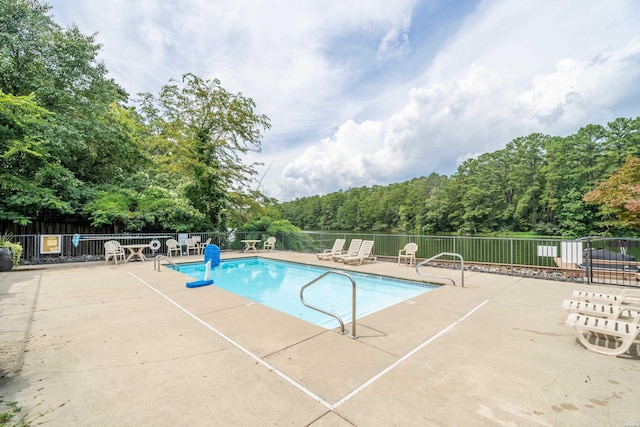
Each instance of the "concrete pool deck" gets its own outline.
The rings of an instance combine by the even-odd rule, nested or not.
[[[499,425],[516,426],[640,426],[640,359],[637,354],[614,358],[590,352],[578,343],[574,329],[564,325],[567,314],[560,305],[575,289],[616,292],[618,288],[465,271],[465,288],[445,284],[437,289],[358,320],[357,340],[303,321],[212,286],[186,289],[184,276],[172,270],[153,271],[153,261],[122,264],[89,263],[39,267],[0,274],[0,400],[16,403],[28,423],[52,426],[180,425],[403,426]],[[259,256],[418,280],[415,269],[384,262],[347,267],[306,254],[262,251]],[[460,282],[459,270],[427,268],[430,273]],[[244,256],[236,252],[222,252],[223,259]],[[176,257],[175,261],[198,260],[202,257]]]

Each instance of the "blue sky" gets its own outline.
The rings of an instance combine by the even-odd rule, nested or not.
[[[262,191],[282,201],[354,187],[388,184],[435,172],[451,176],[462,161],[485,152],[503,148],[510,140],[536,132],[565,136],[590,123],[604,124],[618,117],[640,116],[640,4],[635,0],[454,0],[359,0],[230,0],[51,0],[54,20],[64,26],[75,23],[85,35],[95,33],[103,48],[100,56],[113,78],[134,97],[139,92],[158,93],[162,85],[188,71],[204,78],[219,78],[226,89],[255,99],[258,112],[271,117],[272,128],[265,133],[261,153],[246,160],[261,161]]]

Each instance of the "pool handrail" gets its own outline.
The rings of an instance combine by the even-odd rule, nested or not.
[[[442,252],[417,264],[415,268],[418,275],[425,277],[429,277],[442,279],[451,281],[455,287],[455,281],[452,279],[447,277],[439,276],[428,274],[423,274],[419,271],[419,267],[427,264],[435,259],[439,258],[443,256],[454,256],[459,258],[461,262],[461,287],[464,287],[464,259],[460,254],[451,252]]]
[[[179,271],[179,266],[173,261],[168,257],[164,255],[157,255],[154,259],[154,265],[153,269],[158,271],[159,273],[160,271],[160,260],[164,259],[167,261],[176,268],[177,271]]]
[[[340,334],[344,335],[348,332],[345,329],[343,320],[339,316],[309,304],[304,299],[303,293],[305,289],[324,278],[326,275],[335,274],[345,276],[351,281],[352,285],[352,333],[349,338],[357,339],[356,330],[356,282],[349,274],[335,270],[331,270],[324,273],[315,279],[303,286],[300,290],[300,299],[303,305],[327,315],[335,318],[340,323],[341,329]]]

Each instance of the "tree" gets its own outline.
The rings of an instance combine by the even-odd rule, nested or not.
[[[492,231],[498,229],[504,225],[504,214],[507,210],[509,200],[505,193],[507,176],[506,159],[504,149],[495,152],[482,154],[476,159],[470,159],[461,164],[456,174],[457,178],[452,184],[457,186],[460,193],[459,208],[463,212],[459,212],[462,223],[458,225],[457,229],[462,232],[472,233]]]
[[[97,192],[86,205],[83,211],[91,221],[91,225],[97,227],[105,225],[113,226],[115,232],[139,232],[163,230],[170,230],[178,232],[193,231],[198,231],[205,219],[203,214],[193,208],[187,199],[175,192],[156,186],[149,186],[140,192],[132,189],[112,186],[108,186]]]
[[[557,213],[559,231],[564,237],[574,238],[588,235],[588,229],[587,225],[593,218],[592,212],[586,208],[579,191],[574,188],[562,196],[560,206]]]
[[[595,189],[590,191],[584,195],[584,200],[588,203],[596,203],[603,204],[617,214],[619,219],[625,224],[634,228],[640,228],[640,158],[636,157],[629,157],[619,169],[605,181],[601,182]]]
[[[74,26],[64,30],[49,17],[50,6],[38,0],[2,0],[0,4],[0,93],[2,97],[2,124],[4,131],[0,137],[4,158],[3,171],[8,177],[4,180],[2,217],[23,224],[36,219],[44,221],[60,221],[77,220],[94,187],[105,183],[122,182],[143,166],[145,159],[140,150],[138,139],[140,125],[133,111],[122,106],[127,99],[127,93],[112,80],[107,78],[107,69],[97,58],[101,46],[95,42],[95,36],[85,36]]]
[[[541,216],[540,199],[544,183],[544,177],[542,170],[544,159],[544,154],[543,150],[544,144],[549,137],[541,134],[533,134],[526,137],[517,138],[509,143],[505,149],[508,159],[507,187],[511,193],[511,200],[506,200],[513,208],[511,212],[512,217],[504,220],[511,222],[516,229],[535,230]]]
[[[607,175],[610,175],[620,168],[628,157],[640,157],[640,116],[634,119],[624,118],[619,118],[607,124],[605,135],[603,162]]]
[[[49,15],[50,6],[38,0],[3,0],[0,4],[0,91],[17,96],[35,95],[34,101],[40,106],[54,113],[51,119],[55,125],[48,136],[48,151],[77,179],[91,183],[109,182],[113,180],[112,174],[104,170],[115,163],[126,172],[137,170],[136,160],[126,155],[132,150],[120,148],[126,139],[117,134],[119,126],[112,121],[118,117],[112,114],[115,105],[122,105],[129,97],[124,90],[112,80],[107,78],[107,68],[96,58],[102,46],[95,42],[95,35],[85,37],[75,25],[65,29],[55,23]]]
[[[170,175],[172,180],[180,186],[194,207],[207,215],[212,226],[225,228],[230,209],[234,208],[232,201],[234,193],[240,196],[252,193],[251,186],[254,181],[256,163],[245,164],[241,156],[251,151],[260,152],[262,133],[271,126],[267,116],[255,113],[255,105],[252,99],[239,94],[231,94],[223,88],[219,80],[204,80],[192,74],[184,74],[181,83],[172,80],[162,88],[157,98],[150,94],[141,94],[140,105],[145,122],[150,127],[149,148],[155,162]]]
[[[238,231],[247,232],[247,238],[253,239],[257,239],[265,241],[268,237],[276,237],[280,242],[275,245],[289,250],[300,251],[307,249],[311,246],[311,239],[306,235],[301,233],[300,229],[292,224],[287,220],[275,220],[270,217],[264,216],[251,222],[242,225],[238,227]]]
[[[49,153],[47,136],[54,125],[51,121],[52,113],[37,105],[33,95],[25,96],[17,96],[3,93],[0,89],[0,195],[0,219],[7,220],[26,225],[39,213],[46,210],[58,214],[67,214],[73,211],[71,201],[81,190],[81,183]]]

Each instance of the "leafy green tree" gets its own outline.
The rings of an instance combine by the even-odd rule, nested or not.
[[[0,200],[0,219],[12,221],[24,225],[28,223],[41,212],[46,211],[60,215],[72,212],[72,200],[80,192],[81,183],[50,154],[47,137],[53,125],[51,121],[52,113],[36,104],[34,95],[18,96],[3,93],[0,89],[0,188],[2,196]]]
[[[135,171],[138,165],[129,154],[132,147],[124,147],[125,138],[118,135],[118,124],[113,105],[120,105],[127,101],[127,93],[112,80],[107,78],[107,69],[97,58],[101,47],[95,40],[95,35],[85,37],[75,25],[64,29],[55,23],[49,14],[51,7],[45,3],[37,0],[3,0],[0,4],[0,90],[18,96],[25,96],[34,93],[36,104],[56,114],[51,119],[55,124],[48,136],[48,151],[77,179],[91,183],[111,182],[114,177],[108,170],[115,164],[126,172]]]
[[[148,186],[141,192],[126,188],[109,186],[103,190],[97,192],[92,199],[84,208],[85,214],[91,219],[91,225],[98,227],[105,225],[113,226],[115,232],[139,232],[165,230],[170,230],[178,232],[193,231],[198,231],[205,220],[204,215],[193,208],[187,199],[174,192],[160,187]]]
[[[610,175],[619,169],[628,157],[640,157],[640,116],[634,119],[624,118],[619,118],[607,124],[605,132],[605,141],[604,141],[602,161],[604,165],[605,175]]]
[[[322,213],[322,209],[321,200],[320,196],[312,196],[307,198],[306,198],[303,204],[302,219],[301,226],[306,229],[310,230],[314,230],[319,228],[319,221],[321,217]]]
[[[459,205],[461,210],[460,217],[462,222],[458,227],[459,231],[467,233],[485,232],[498,229],[504,224],[503,215],[508,205],[505,195],[506,181],[506,174],[504,164],[505,160],[504,151],[500,150],[495,152],[482,154],[476,159],[470,159],[461,164],[456,174],[458,178],[456,184],[460,193]]]
[[[362,187],[360,188],[353,188],[348,190],[345,194],[345,199],[343,204],[338,208],[338,226],[337,230],[360,230],[361,226],[358,222],[360,200],[361,194],[363,194],[366,188]]]
[[[264,216],[253,221],[242,225],[238,227],[238,231],[247,233],[247,238],[265,241],[268,237],[273,236],[277,238],[276,244],[276,248],[298,251],[302,251],[310,247],[311,243],[311,239],[307,235],[302,233],[300,229],[292,224],[287,220],[274,220],[273,218]]]
[[[452,181],[445,181],[441,187],[434,188],[424,203],[424,212],[420,224],[420,232],[431,234],[442,232],[452,232],[456,230],[454,227],[460,224],[455,218],[453,206],[455,202],[451,196],[455,194],[448,191],[455,185]]]
[[[433,173],[426,177],[415,178],[405,183],[399,190],[405,193],[398,211],[399,217],[399,222],[398,227],[401,231],[420,233],[423,226],[429,213],[429,209],[427,209],[427,200],[431,197],[434,192],[440,188],[446,183],[447,177],[443,175]]]
[[[241,156],[251,151],[260,152],[262,132],[270,127],[269,118],[254,112],[255,105],[252,99],[226,91],[217,79],[204,80],[192,74],[185,74],[180,83],[173,81],[163,87],[157,98],[150,94],[143,94],[140,101],[141,113],[152,132],[150,147],[154,160],[160,168],[164,168],[173,181],[182,185],[185,194],[193,206],[207,215],[213,227],[224,228],[233,199],[232,194],[246,195],[251,193],[251,185],[254,181],[256,163],[245,164]]]
[[[510,205],[510,218],[506,218],[516,230],[529,230],[536,229],[541,213],[540,198],[545,184],[542,169],[544,162],[544,144],[549,137],[541,134],[533,134],[526,137],[517,138],[506,145],[505,150],[508,154],[508,163],[507,184],[508,194],[506,202]]]
[[[326,230],[339,230],[340,221],[338,215],[340,206],[344,203],[345,195],[342,191],[332,193],[322,197],[321,204],[322,216],[319,225],[319,229]]]
[[[562,196],[559,210],[557,216],[559,223],[559,230],[562,236],[572,238],[584,236],[588,235],[589,229],[587,225],[593,218],[592,212],[586,208],[585,204],[582,200],[582,195],[577,189],[573,188]]]

